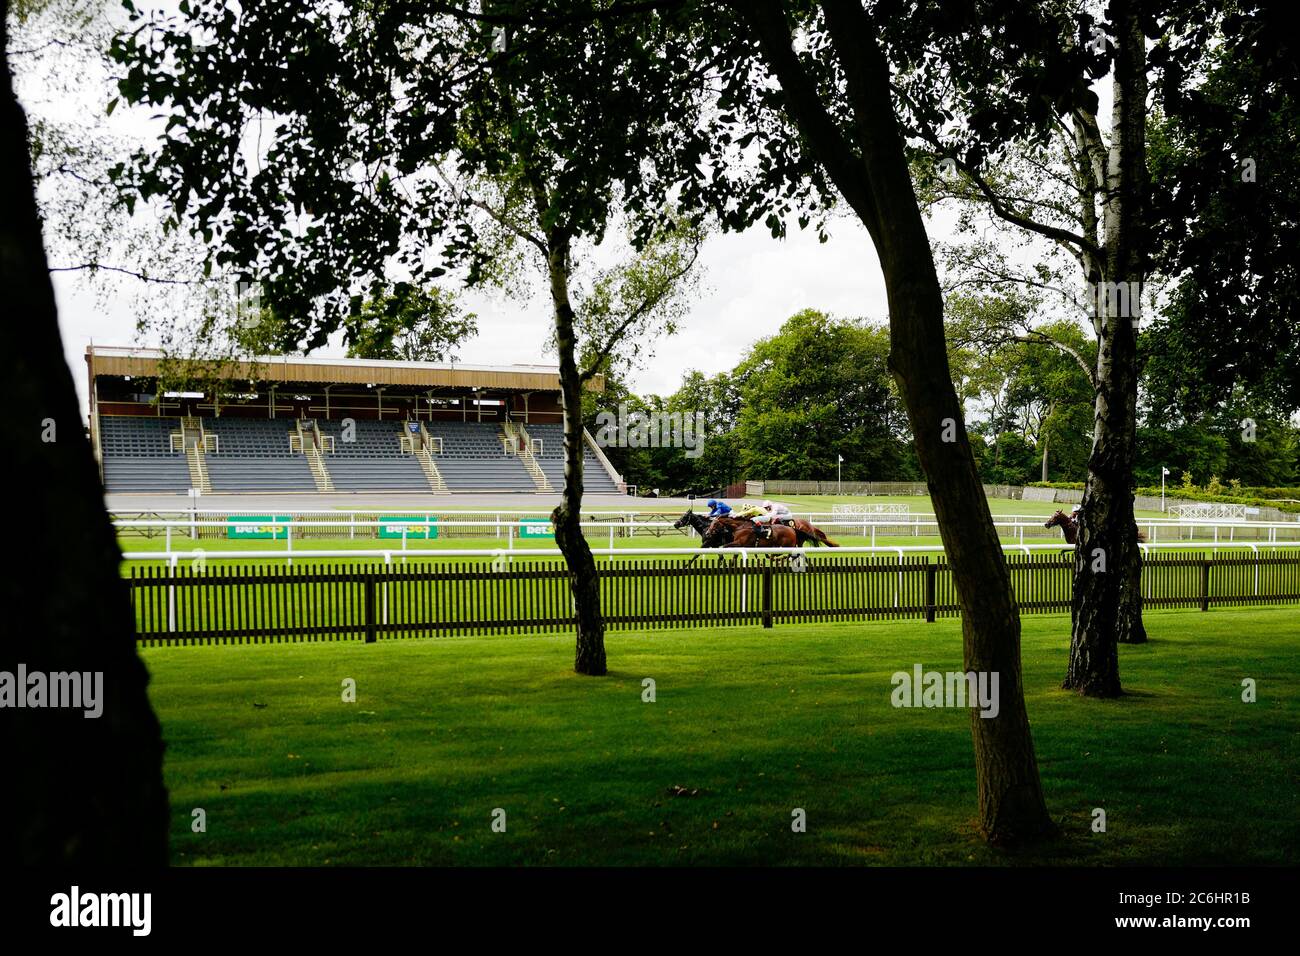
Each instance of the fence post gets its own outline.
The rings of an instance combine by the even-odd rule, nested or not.
[[[741,550],[741,609],[743,615],[748,612],[748,551]]]
[[[364,621],[365,643],[375,643],[377,639],[376,620],[376,574],[369,573],[364,576]]]
[[[1208,611],[1209,603],[1211,559],[1202,559],[1201,576],[1201,611]]]
[[[930,563],[927,556],[925,567],[925,614],[927,623],[934,623],[936,619],[936,589],[937,565]]]
[[[769,629],[773,627],[773,570],[770,562],[763,567],[762,588],[762,626]]]
[[[168,634],[174,634],[176,630],[176,589],[174,584],[169,584],[168,589]],[[177,575],[178,567],[178,555],[171,555],[169,563],[169,577],[174,581]]]

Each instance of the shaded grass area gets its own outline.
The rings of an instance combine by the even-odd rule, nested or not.
[[[929,670],[960,670],[961,640],[957,621],[709,629],[609,635],[610,676],[596,679],[573,675],[569,637],[493,637],[327,645],[163,648],[142,652],[153,675],[151,697],[164,725],[175,863],[202,865],[451,864],[650,865],[695,864],[1277,864],[1294,859],[1300,839],[1299,623],[1294,609],[1148,613],[1149,645],[1121,649],[1126,698],[1108,702],[1085,700],[1057,689],[1066,662],[1067,617],[1026,618],[1023,637],[1027,700],[1048,804],[1064,835],[1045,849],[1011,855],[987,849],[978,838],[968,711],[892,708],[890,674],[920,663]],[[1258,681],[1258,703],[1240,701],[1244,677]],[[1107,833],[1091,832],[1092,811],[1106,809]],[[807,811],[807,833],[790,830],[794,809]],[[190,831],[195,807],[206,810],[207,832]],[[342,682],[356,680],[357,702],[342,703]],[[506,833],[490,829],[495,808],[506,813]],[[656,702],[642,702],[646,677],[655,680]]]

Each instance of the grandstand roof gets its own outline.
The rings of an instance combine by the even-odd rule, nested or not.
[[[257,356],[244,361],[230,362],[217,373],[221,378],[265,382],[379,385],[557,391],[560,387],[558,365],[472,365],[455,362],[422,362],[290,356]],[[92,376],[123,376],[153,378],[163,374],[167,356],[163,351],[152,349],[88,346],[86,353]],[[586,386],[593,391],[604,391],[604,377],[597,375]]]

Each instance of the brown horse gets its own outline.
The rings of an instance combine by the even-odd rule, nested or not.
[[[1078,525],[1073,516],[1058,509],[1044,525],[1045,528],[1060,527],[1063,532],[1066,543],[1073,545],[1077,543]]]
[[[716,535],[709,537],[713,520],[704,515],[688,510],[673,524],[673,528],[680,529],[689,526],[701,537],[701,548],[718,548],[730,540],[730,535]],[[700,555],[696,554],[687,562],[687,566],[691,566]],[[723,557],[719,554],[719,563],[723,563]]]
[[[757,526],[747,519],[721,517],[714,519],[703,538],[702,547],[729,548],[795,548],[801,546],[795,529],[782,524],[772,523],[769,535],[760,537]],[[788,555],[768,556],[772,560],[783,558],[788,559]]]
[[[1044,528],[1061,527],[1067,543],[1073,545],[1077,543],[1078,531],[1078,521],[1073,515],[1069,515],[1058,509],[1045,524]],[[1147,538],[1141,530],[1136,529],[1137,540],[1144,543]]]
[[[840,547],[837,543],[828,538],[826,534],[806,519],[796,517],[792,519],[792,526],[796,533],[800,548],[807,542],[811,542],[816,548],[824,544],[829,547]]]

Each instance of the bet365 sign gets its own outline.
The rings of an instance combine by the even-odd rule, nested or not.
[[[519,537],[524,538],[551,538],[555,534],[550,519],[524,519],[519,528]]]
[[[386,516],[379,519],[378,538],[404,538],[408,540],[421,539],[433,539],[438,537],[438,527],[435,519],[413,516],[398,516],[390,517]]]
[[[228,518],[227,538],[232,539],[283,539],[288,537],[290,516],[241,516]]]

